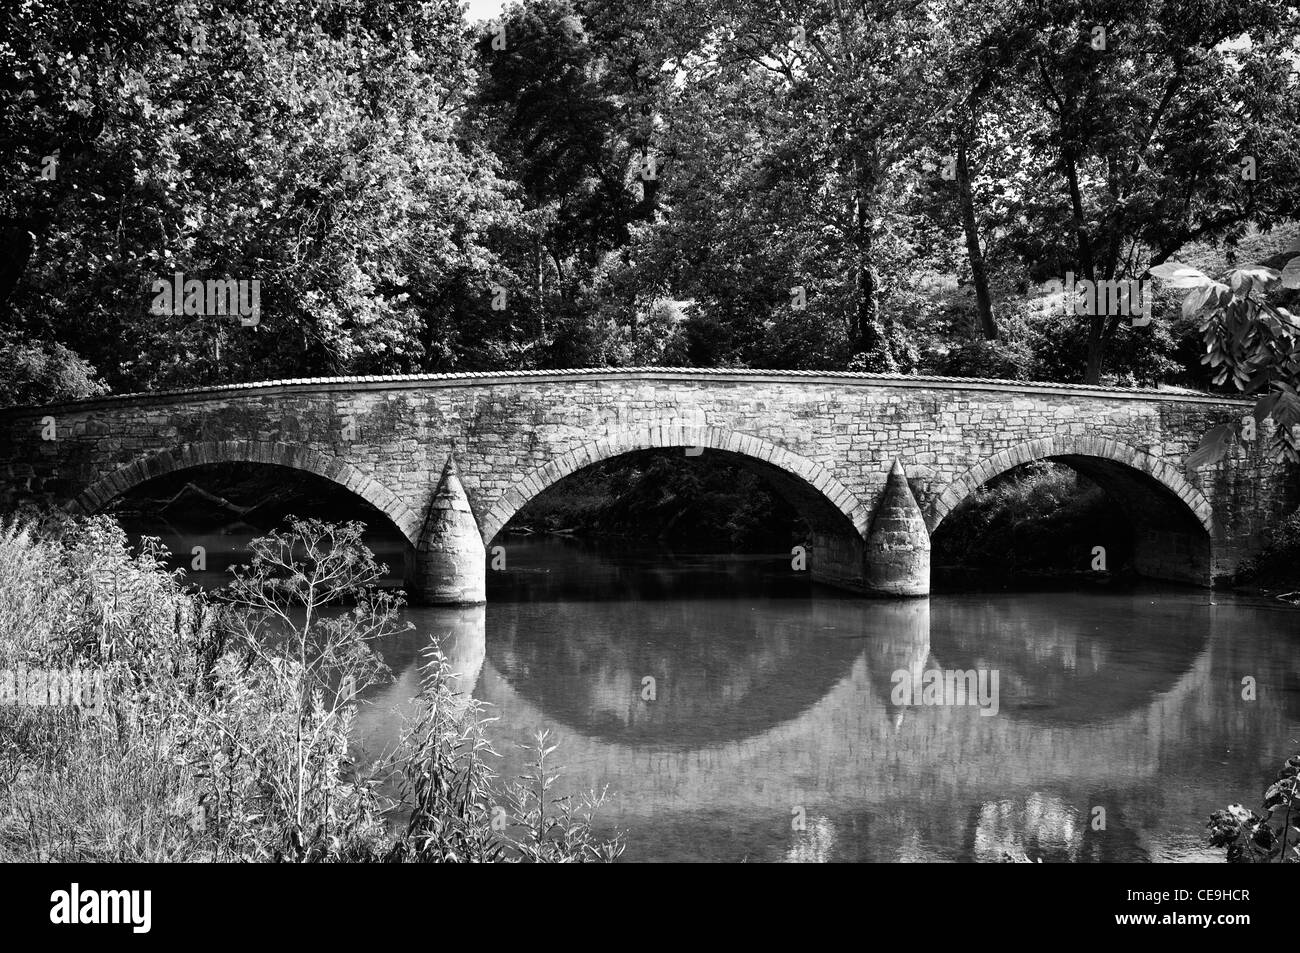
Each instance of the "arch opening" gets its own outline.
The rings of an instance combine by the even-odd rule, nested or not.
[[[546,488],[579,469],[604,460],[637,450],[678,448],[703,454],[715,451],[727,452],[770,465],[788,476],[796,478],[820,494],[851,523],[859,536],[865,536],[871,513],[829,470],[814,461],[751,435],[710,427],[694,427],[677,424],[666,425],[613,433],[569,451],[517,479],[479,521],[484,543],[489,543],[520,507]]]
[[[981,465],[959,480],[935,504],[929,522],[941,575],[952,578],[954,565],[981,576],[1050,577],[1087,573],[1126,574],[1152,579],[1209,586],[1212,581],[1212,526],[1208,502],[1177,473],[1130,450],[1128,460],[1063,449],[1027,459],[1011,459],[1005,467]]]
[[[335,522],[359,521],[365,524],[364,542],[388,569],[382,583],[394,586],[405,585],[412,575],[413,549],[408,538],[389,516],[356,491],[311,471],[270,463],[234,461],[178,467],[135,483],[101,503],[86,507],[84,495],[78,508],[83,512],[103,512],[113,515],[136,543],[143,536],[159,537],[170,552],[172,565],[184,569],[192,580],[202,585],[220,585],[229,579],[229,567],[249,561],[248,542],[282,526],[287,517],[314,518]]]
[[[501,533],[539,531],[609,536],[659,543],[683,552],[779,552],[806,541],[810,522],[825,524],[840,516],[836,511],[824,512],[827,505],[792,481],[781,482],[776,470],[724,452],[683,458],[681,451],[643,450],[621,454],[580,469],[542,490],[513,515]]]
[[[421,526],[420,517],[392,492],[352,465],[332,456],[281,442],[216,440],[183,444],[176,448],[146,455],[103,475],[66,506],[71,513],[93,513],[141,483],[178,471],[211,464],[243,463],[273,465],[317,475],[331,483],[343,486],[387,516],[411,544],[417,543]]]
[[[500,509],[487,516],[483,532],[489,549],[503,532],[566,528],[593,535],[617,536],[665,545],[681,552],[785,554],[791,569],[798,563],[812,580],[846,588],[860,588],[863,576],[862,539],[843,503],[849,498],[846,490],[839,505],[805,478],[764,458],[732,450],[711,448],[696,452],[687,447],[654,447],[615,452],[545,482],[533,479],[531,494],[511,510],[502,523]]]

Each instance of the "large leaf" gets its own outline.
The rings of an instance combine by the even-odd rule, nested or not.
[[[1265,418],[1269,416],[1280,395],[1275,392],[1260,397],[1257,401],[1254,410],[1254,418],[1257,425],[1262,425]]]
[[[1278,392],[1278,399],[1272,409],[1270,415],[1281,431],[1289,433],[1292,426],[1300,421],[1300,397],[1288,390],[1283,390]]]
[[[1154,267],[1149,270],[1150,274],[1167,282],[1174,288],[1195,288],[1210,282],[1210,278],[1200,271],[1185,264],[1174,262],[1168,262]]]
[[[1281,279],[1284,287],[1293,289],[1300,288],[1300,256],[1290,260],[1283,268],[1281,272]]]
[[[1225,456],[1229,449],[1235,432],[1233,424],[1221,424],[1211,429],[1202,439],[1196,451],[1189,455],[1186,464],[1188,470],[1195,470],[1203,466],[1216,463]]]
[[[1279,278],[1281,274],[1277,270],[1261,266],[1251,266],[1234,270],[1231,274],[1229,282],[1233,291],[1239,293],[1243,291],[1248,294],[1252,290],[1267,291]]]
[[[1217,300],[1216,284],[1210,283],[1194,289],[1187,294],[1182,306],[1183,317],[1190,318],[1198,312],[1205,306],[1213,294]]]

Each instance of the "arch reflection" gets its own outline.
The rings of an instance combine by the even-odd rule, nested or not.
[[[706,558],[637,571],[636,560],[599,563],[567,546],[552,564],[511,547],[509,559],[529,577],[514,597],[483,608],[486,644],[473,694],[489,704],[502,778],[526,773],[528,753],[517,748],[539,728],[553,728],[561,794],[608,788],[613,797],[600,814],[604,826],[629,831],[629,857],[639,859],[864,860],[991,859],[1020,851],[1049,860],[1140,860],[1196,857],[1206,810],[1242,788],[1242,778],[1270,776],[1283,756],[1300,701],[1291,616],[1235,605],[1206,606],[1204,593],[1026,593],[936,597],[911,603],[877,602],[787,586],[769,566],[709,574]],[[975,707],[895,705],[890,696],[894,672],[987,667],[1003,671],[1000,713],[986,718]],[[613,573],[630,594],[623,600],[584,598],[583,587]],[[639,710],[641,677],[652,664],[662,668],[656,709]],[[567,560],[580,571],[583,584],[565,588],[546,572]],[[1246,705],[1239,694],[1241,673],[1262,673],[1259,700]],[[1094,805],[1106,805],[1108,831],[1094,835],[1089,823]],[[806,828],[792,831],[791,810],[803,808]],[[435,626],[422,610],[413,616],[426,634]],[[640,578],[655,597],[639,600]]]
[[[1046,593],[1037,599],[982,595],[950,596],[936,602],[933,615],[932,647],[936,669],[998,669],[1001,707],[1007,716],[1047,724],[1086,724],[1138,710],[1160,694],[1171,691],[1205,649],[1211,633],[1203,598],[1180,590],[1166,595],[1154,591],[1101,598],[1089,591]]]

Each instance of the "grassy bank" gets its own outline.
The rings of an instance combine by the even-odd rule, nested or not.
[[[187,589],[153,546],[134,553],[113,520],[97,518],[46,523],[10,520],[0,525],[0,672],[24,674],[28,690],[0,705],[0,861],[591,861],[617,858],[622,843],[595,839],[588,824],[590,807],[552,795],[551,745],[539,737],[536,769],[527,780],[497,778],[482,719],[472,700],[454,694],[441,657],[432,653],[416,715],[393,753],[374,764],[358,764],[349,755],[349,730],[363,692],[390,677],[373,644],[399,629],[400,600],[375,588],[381,570],[360,541],[361,525],[300,521],[254,542],[252,557],[229,588],[213,598]],[[50,704],[38,672],[94,672],[100,687],[91,705]]]

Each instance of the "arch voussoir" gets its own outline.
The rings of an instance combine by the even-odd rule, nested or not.
[[[926,516],[927,525],[932,534],[951,511],[991,479],[1021,464],[1054,457],[1070,456],[1091,457],[1119,463],[1150,477],[1179,499],[1207,532],[1213,534],[1213,510],[1203,493],[1176,469],[1152,454],[1109,438],[1091,435],[1057,436],[1028,441],[998,452],[974,465],[956,479],[934,499]]]
[[[252,463],[277,465],[312,473],[348,489],[385,514],[410,542],[417,543],[421,520],[397,495],[346,461],[306,448],[297,448],[279,441],[222,440],[191,442],[176,448],[149,453],[102,475],[78,494],[68,506],[69,512],[91,514],[145,481],[202,465],[221,463]]]
[[[870,521],[870,514],[854,494],[826,468],[783,447],[745,433],[713,427],[668,422],[663,424],[608,434],[567,451],[515,479],[491,505],[480,524],[483,541],[488,544],[519,509],[545,489],[579,469],[629,452],[680,447],[708,447],[754,459],[771,465],[798,478],[820,492],[827,502],[848,519],[859,533],[864,533]]]

